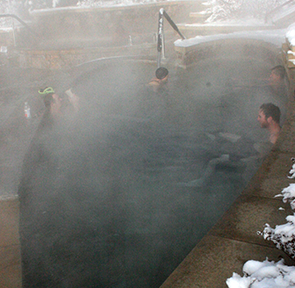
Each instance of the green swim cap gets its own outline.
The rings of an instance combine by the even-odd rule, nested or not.
[[[47,87],[43,89],[41,89],[37,92],[42,95],[45,95],[55,93],[54,89],[51,87]]]

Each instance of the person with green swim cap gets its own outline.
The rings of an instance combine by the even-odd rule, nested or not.
[[[52,87],[45,87],[47,88],[41,89],[37,92],[44,97],[43,100],[46,108],[49,113],[53,116],[57,116],[61,114],[62,99],[61,98],[55,91]]]

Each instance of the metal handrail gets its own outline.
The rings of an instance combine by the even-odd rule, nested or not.
[[[39,35],[30,28],[29,25],[28,25],[21,19],[16,15],[14,14],[0,14],[0,18],[3,18],[8,17],[13,18],[15,19],[23,25],[34,37],[38,37],[38,38],[42,36]],[[14,46],[16,46],[15,36],[12,37],[14,37]],[[13,34],[14,36],[14,26],[13,28]]]
[[[165,49],[164,30],[164,21],[163,17],[165,17],[174,30],[179,34],[183,41],[185,39],[184,35],[181,33],[177,26],[163,8],[162,7],[159,11],[158,31],[157,52],[158,50],[157,63],[158,67],[162,66],[161,65],[161,59],[164,58],[165,58]]]
[[[32,33],[34,36],[39,37],[41,36],[39,35],[30,28],[29,25],[28,25],[22,20],[17,16],[14,14],[0,14],[0,18],[5,17],[9,17],[14,18],[27,28],[30,33]]]

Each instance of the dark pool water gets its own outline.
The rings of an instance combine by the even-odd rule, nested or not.
[[[282,107],[286,100],[271,93],[265,85],[271,65],[256,59],[234,57],[200,61],[195,67],[185,70],[170,67],[169,92],[164,95],[155,95],[145,85],[153,76],[156,66],[138,61],[110,61],[100,62],[97,67],[75,81],[76,93],[81,96],[81,109],[75,118],[62,119],[52,126],[44,121],[33,141],[24,163],[23,176],[19,192],[21,204],[20,226],[23,266],[23,287],[131,287],[152,288],[159,287],[163,282],[226,210],[241,192],[259,165],[259,161],[253,162],[247,167],[241,159],[256,155],[253,143],[267,139],[267,134],[259,126],[256,120],[259,107],[263,102],[274,102]],[[218,164],[202,185],[186,185],[203,176],[209,161],[225,154],[231,160]],[[221,133],[230,133],[240,136],[236,142]]]

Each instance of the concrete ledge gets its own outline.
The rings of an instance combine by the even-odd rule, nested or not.
[[[49,50],[21,50],[18,62],[19,61],[21,67],[26,68],[47,69],[54,70],[67,69],[89,61],[95,60],[101,58],[113,57],[120,56],[140,56],[145,55],[146,58],[150,56],[156,59],[156,43],[146,43],[148,44],[137,45],[133,45],[117,47],[105,47],[87,48],[83,49],[81,48],[71,49],[57,50],[53,49]]]
[[[282,190],[269,192],[263,184],[263,181],[267,180],[269,175],[281,167],[280,161],[271,153],[243,194],[237,199],[231,207],[209,232],[162,285],[161,288],[180,287],[190,287],[215,288],[226,287],[226,279],[232,276],[233,272],[240,273],[245,262],[252,259],[262,261],[266,259],[277,261],[284,257],[286,265],[294,265],[295,261],[291,260],[289,256],[282,251],[278,250],[272,242],[265,241],[262,236],[257,235],[257,231],[262,231],[266,222],[273,227],[277,225],[286,223],[285,217],[293,213],[289,204],[285,204],[279,199],[274,199],[273,196]],[[282,206],[285,210],[279,211]]]
[[[211,235],[218,237],[233,239],[244,242],[251,243],[263,246],[275,247],[270,241],[265,241],[261,236],[257,234],[258,231],[262,231],[266,222],[273,227],[276,225],[285,223],[285,217],[293,213],[289,205],[283,204],[280,199],[271,199],[267,198],[242,195],[221,219],[217,223],[209,233]],[[279,207],[284,207],[285,211],[279,211]]]
[[[262,261],[268,256],[273,260],[279,261],[282,258],[286,258],[286,263],[290,264],[294,263],[286,257],[283,252],[275,248],[258,245],[236,240],[208,235],[201,240],[201,241],[162,285],[161,288],[179,288],[188,287],[211,288],[216,288],[227,287],[225,280],[230,277],[231,277],[233,272],[239,272],[246,261],[250,259],[254,259]]]
[[[274,25],[263,24],[259,25],[248,25],[250,24],[243,25],[239,23],[237,24],[214,23],[210,24],[198,23],[189,24],[179,23],[177,25],[180,31],[188,38],[197,36],[202,35],[212,35],[221,33],[230,33],[240,31],[250,31],[265,30],[276,29]]]
[[[220,35],[215,38],[209,39],[204,38],[204,41],[200,41],[199,43],[190,43],[188,39],[187,44],[182,44],[181,40],[175,41],[174,47],[181,67],[186,68],[195,65],[200,61],[204,59],[218,57],[244,57],[260,59],[269,63],[276,63],[275,55],[279,55],[280,48],[273,44],[262,40],[263,39],[248,38],[242,35],[242,34],[236,39],[233,33],[232,35]]]
[[[0,265],[0,287],[7,288],[18,288],[22,287],[22,281],[21,256],[19,236],[19,201],[17,197],[4,201],[0,201],[0,256],[1,260]]]

